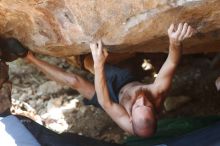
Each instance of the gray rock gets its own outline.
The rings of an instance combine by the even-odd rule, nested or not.
[[[171,97],[167,97],[164,103],[165,110],[167,111],[171,111],[176,109],[186,103],[190,101],[191,99],[190,97],[186,96],[175,96]]]
[[[38,89],[37,90],[37,95],[39,96],[51,94],[56,93],[63,89],[63,87],[54,81],[48,81],[44,83],[45,84],[40,85]]]

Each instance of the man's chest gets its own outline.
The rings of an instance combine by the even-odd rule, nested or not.
[[[120,92],[119,95],[119,104],[123,106],[129,113],[131,109],[134,102],[133,96],[131,94],[130,90],[123,90],[123,92]]]

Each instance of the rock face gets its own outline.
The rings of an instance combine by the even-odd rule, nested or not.
[[[168,47],[167,29],[171,23],[188,22],[199,31],[193,38],[184,42],[184,53],[213,52],[220,51],[220,0],[119,0],[61,0],[0,0],[0,32],[2,36],[12,36],[17,38],[32,50],[39,53],[61,57],[66,57],[76,55],[89,53],[89,49],[88,42],[101,38],[110,51],[115,52],[166,52]]]

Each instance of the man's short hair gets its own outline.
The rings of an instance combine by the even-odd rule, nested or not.
[[[133,121],[132,124],[133,131],[135,135],[142,137],[149,137],[155,134],[157,129],[157,121],[154,117],[154,119],[152,119],[146,118],[148,119],[144,119],[141,121],[137,121],[140,123],[137,123]]]

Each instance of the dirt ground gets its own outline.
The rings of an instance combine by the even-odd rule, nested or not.
[[[39,123],[57,132],[72,132],[107,141],[111,141],[120,143],[129,135],[116,126],[112,121],[103,111],[92,106],[84,106],[82,102],[83,97],[73,90],[65,86],[59,84],[53,81],[48,80],[41,72],[37,71],[35,67],[22,60],[18,60],[10,64],[10,79],[13,83],[13,90],[12,94],[13,104],[12,111],[16,114],[23,114],[33,119]],[[171,90],[165,103],[165,108],[166,110],[161,118],[171,117],[216,115],[220,115],[220,94],[216,89],[214,81],[220,74],[220,66],[213,65],[213,58],[214,54],[210,55],[192,55],[184,56],[175,76],[173,80],[173,85]],[[94,76],[84,71],[82,71],[71,66],[63,59],[39,56],[41,58],[64,69],[69,72],[73,72],[79,74],[92,81]],[[146,80],[153,80],[148,76]]]

